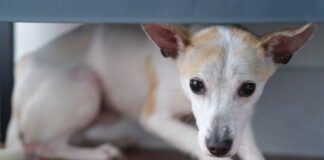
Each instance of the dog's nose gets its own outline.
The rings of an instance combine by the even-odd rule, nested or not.
[[[210,137],[206,139],[206,144],[207,148],[211,154],[218,157],[222,157],[226,156],[231,149],[232,148],[233,140],[230,136],[228,129],[225,129],[225,132],[221,134],[215,130],[216,131],[213,131]]]
[[[230,150],[232,146],[233,142],[234,141],[230,139],[226,139],[219,142],[213,141],[208,141],[207,143],[207,147],[209,151],[211,154],[216,156],[221,157],[225,156]]]

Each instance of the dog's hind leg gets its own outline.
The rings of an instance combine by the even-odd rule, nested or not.
[[[71,145],[69,141],[72,136],[91,123],[99,113],[101,98],[100,83],[95,74],[91,70],[77,68],[69,71],[64,71],[68,73],[54,73],[46,79],[38,84],[38,88],[34,93],[34,94],[28,101],[21,112],[21,131],[25,148],[30,153],[36,153],[39,157],[50,158],[70,159],[81,160],[107,160],[119,154],[117,149],[109,145],[104,145],[97,148],[83,148]]]

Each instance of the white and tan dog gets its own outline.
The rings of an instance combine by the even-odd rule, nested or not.
[[[139,25],[106,25],[90,26],[76,30],[59,38],[55,42],[48,45],[20,61],[16,69],[16,81],[13,99],[13,112],[11,120],[5,149],[0,151],[0,160],[25,159],[27,153],[33,153],[41,157],[86,160],[104,160],[111,159],[119,155],[118,149],[108,144],[95,148],[84,148],[73,146],[68,142],[72,136],[91,123],[97,117],[102,102],[107,107],[113,106],[114,110],[141,123],[144,128],[162,138],[180,150],[202,160],[211,159],[228,159],[237,153],[244,160],[263,160],[264,158],[255,143],[249,122],[253,113],[253,107],[259,98],[268,79],[281,64],[286,64],[292,56],[311,36],[315,28],[311,23],[299,28],[280,31],[263,36],[256,36],[241,28],[230,26],[212,26],[194,32],[181,27],[170,25],[147,24],[142,26],[155,45],[147,38]],[[198,130],[180,120],[181,116],[194,113]]]

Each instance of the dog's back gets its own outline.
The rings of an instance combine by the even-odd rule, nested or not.
[[[109,107],[114,106],[114,108],[132,118],[138,118],[146,97],[149,91],[148,83],[152,78],[152,72],[157,69],[166,70],[162,73],[176,83],[178,80],[176,74],[175,64],[166,59],[161,58],[159,51],[145,35],[140,25],[84,25],[71,32],[60,37],[36,51],[22,58],[16,66],[16,82],[25,81],[21,76],[28,77],[29,83],[21,82],[25,85],[31,86],[54,76],[59,76],[63,75],[71,70],[78,68],[82,68],[92,70],[98,77],[101,83],[103,91],[103,102]],[[180,91],[180,85],[174,84],[174,90]],[[158,65],[164,65],[164,67],[157,68]],[[16,88],[22,86],[16,84]],[[15,99],[19,102],[19,97]]]

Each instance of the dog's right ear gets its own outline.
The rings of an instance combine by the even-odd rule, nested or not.
[[[184,51],[185,47],[189,45],[190,44],[189,37],[190,39],[190,34],[188,30],[182,27],[173,25],[169,25],[151,24],[143,24],[142,26],[144,30],[148,36],[161,50],[162,55],[165,57],[177,58],[178,54]]]
[[[274,62],[278,64],[287,64],[295,52],[303,46],[303,44],[307,42],[310,38],[314,32],[316,25],[312,24],[308,24],[299,28],[293,29],[289,29],[272,33],[271,33],[267,35],[262,38],[262,45],[266,51],[266,56],[271,56]]]

